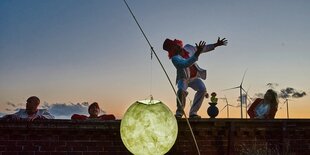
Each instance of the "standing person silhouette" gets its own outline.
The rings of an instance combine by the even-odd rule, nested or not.
[[[206,92],[206,88],[202,80],[202,79],[206,80],[206,70],[199,67],[196,63],[201,53],[205,53],[214,50],[217,46],[227,45],[227,41],[224,37],[223,39],[218,38],[217,42],[213,44],[206,45],[206,41],[200,41],[198,45],[194,46],[188,44],[183,47],[183,41],[176,39],[172,40],[168,39],[165,40],[162,48],[168,52],[168,56],[171,60],[177,71],[177,75],[176,80],[178,89],[177,94],[179,100],[177,100],[177,109],[175,114],[176,118],[181,118],[184,114],[184,109],[186,102],[186,96],[188,95],[187,88],[190,87],[196,91],[192,106],[191,106],[189,114],[189,118],[202,118],[197,113],[201,106],[205,96]]]

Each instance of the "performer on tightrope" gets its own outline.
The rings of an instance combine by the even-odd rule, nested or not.
[[[198,59],[198,58],[201,53],[205,53],[214,50],[217,46],[227,45],[227,41],[224,37],[223,39],[218,38],[217,42],[213,44],[206,45],[206,42],[200,41],[198,45],[194,46],[188,44],[183,47],[183,41],[175,39],[174,40],[166,39],[163,45],[164,50],[168,51],[168,56],[172,61],[177,70],[177,75],[176,80],[178,89],[177,93],[178,99],[179,97],[180,103],[177,99],[177,109],[175,114],[176,118],[181,118],[184,114],[184,109],[186,102],[186,96],[188,95],[187,88],[190,87],[196,91],[195,97],[189,113],[189,118],[202,118],[197,113],[201,106],[203,101],[206,94],[206,87],[201,79],[206,79],[206,70],[202,69],[195,63]]]

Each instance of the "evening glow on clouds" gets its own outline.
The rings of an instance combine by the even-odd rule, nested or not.
[[[84,113],[87,106],[83,102],[97,102],[106,113],[112,113],[121,118],[129,106],[137,100],[146,99],[152,94],[154,98],[163,102],[174,112],[176,107],[174,94],[167,80],[156,59],[151,60],[150,49],[122,0],[88,1],[78,0],[54,1],[42,0],[15,1],[7,0],[1,0],[0,8],[0,115],[14,112],[14,110],[25,106],[25,101],[29,96],[36,95],[41,99],[42,104],[67,106],[80,105],[81,111],[72,111]],[[218,36],[228,38],[228,47],[219,47],[209,53],[200,56],[198,63],[201,67],[208,69],[208,76],[205,82],[209,93],[216,91],[219,97],[227,97],[229,104],[238,105],[239,89],[224,91],[222,90],[240,85],[243,74],[247,68],[243,85],[251,96],[264,92],[269,88],[268,83],[276,83],[275,90],[280,91],[289,87],[309,94],[310,60],[310,54],[309,49],[310,35],[309,1],[305,0],[292,1],[288,0],[256,1],[241,0],[237,1],[207,1],[201,0],[191,1],[181,0],[157,1],[127,0],[166,69],[173,83],[177,72],[168,57],[166,52],[162,50],[162,43],[167,38],[177,38],[182,40],[186,43],[193,44],[202,40],[214,44]],[[308,94],[300,98],[289,98],[290,118],[309,118],[310,98]],[[277,118],[286,118],[286,106],[281,98]],[[229,117],[240,118],[240,109],[231,107]],[[206,112],[209,98],[203,104],[198,114],[208,118]],[[193,97],[194,92],[189,89],[186,112]],[[226,102],[220,98],[218,105],[220,110],[225,106]],[[226,118],[226,111],[222,110],[218,117]]]

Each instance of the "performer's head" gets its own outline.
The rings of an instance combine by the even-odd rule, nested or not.
[[[39,105],[40,104],[40,100],[39,98],[35,96],[32,96],[27,99],[26,107],[26,111],[28,115],[31,115],[36,113]]]
[[[88,110],[88,111],[90,115],[90,117],[98,117],[98,116],[100,112],[100,108],[97,102],[92,103],[89,107]]]
[[[181,40],[175,39],[174,40],[166,39],[163,44],[163,49],[167,51],[168,51],[168,56],[170,60],[174,55],[180,54],[183,50],[183,42]]]
[[[278,97],[277,93],[273,90],[272,89],[268,89],[265,94],[264,96],[264,100],[270,103],[272,108],[276,108],[277,110],[278,104]]]

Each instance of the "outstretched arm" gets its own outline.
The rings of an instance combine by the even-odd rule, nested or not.
[[[222,45],[226,46],[228,42],[226,38],[219,39],[221,38],[219,36],[217,42],[213,44],[209,44],[205,45],[204,46],[201,52],[202,53],[206,53],[213,50],[217,47],[220,46],[224,46]],[[197,47],[195,47],[191,45],[187,45],[189,44],[185,45],[184,49],[186,49],[186,51],[193,53],[195,53],[197,51]]]
[[[221,38],[219,36],[218,39],[216,43],[213,45],[216,47],[225,45],[223,46],[226,46],[228,42],[226,38],[219,39]]]

